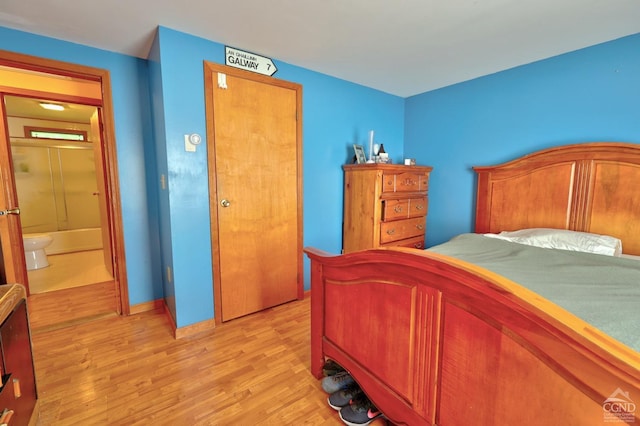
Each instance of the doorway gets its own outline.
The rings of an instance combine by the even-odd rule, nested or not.
[[[34,261],[34,252],[26,252],[28,282],[31,295],[110,281],[114,281],[110,252],[111,240],[107,215],[100,207],[106,203],[98,178],[102,160],[99,152],[102,142],[99,127],[94,124],[101,111],[96,106],[62,102],[48,99],[6,95],[4,99],[6,120],[14,169],[13,177],[16,187],[23,237],[43,235],[51,242],[44,248],[45,257],[40,256],[42,265]]]
[[[302,135],[301,111],[302,89],[300,85],[225,66],[205,62],[205,79],[211,224],[213,248],[215,309],[217,322],[226,321],[303,297],[302,268]]]
[[[7,123],[4,98],[9,97],[11,101],[22,98],[54,101],[58,103],[93,108],[89,131],[101,142],[92,146],[95,163],[96,189],[91,195],[99,199],[101,219],[99,227],[103,242],[103,263],[111,279],[101,284],[110,284],[109,303],[111,311],[120,314],[130,314],[128,294],[118,179],[110,80],[108,71],[99,69],[23,55],[4,51],[0,51],[0,114],[4,122],[0,126],[0,162],[3,172],[0,176],[0,210],[16,213],[0,216],[0,238],[2,254],[0,258],[0,274],[3,281],[24,283],[31,299],[39,295],[31,296],[23,246],[16,172],[24,172],[29,165],[21,165],[14,159],[9,127]],[[88,315],[92,314],[91,310],[100,309],[99,304],[87,310],[87,300],[104,300],[84,291],[80,300],[75,300],[76,289],[68,289],[46,294],[65,292],[65,312],[73,314],[76,310]],[[53,149],[67,149],[62,146]]]

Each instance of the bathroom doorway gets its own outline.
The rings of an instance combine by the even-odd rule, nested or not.
[[[85,316],[93,314],[108,305],[112,313],[130,314],[118,178],[110,77],[106,70],[34,57],[0,50],[0,167],[0,210],[11,214],[0,215],[0,278],[5,282],[20,282],[25,284],[30,298],[64,293],[63,304],[57,302],[66,315],[81,312]],[[57,206],[66,204],[66,213],[74,214],[85,210],[69,210],[69,204],[80,204],[84,209],[92,197],[99,199],[100,225],[86,223],[90,214],[66,218],[58,213],[58,206],[52,211],[45,207],[35,208],[52,214],[55,223],[69,221],[80,223],[82,230],[91,229],[80,240],[90,236],[95,240],[97,230],[101,234],[103,259],[101,264],[107,271],[100,303],[87,307],[93,302],[101,298],[86,290],[94,285],[88,285],[40,294],[31,294],[23,246],[21,219],[22,208],[33,212],[34,208],[19,206],[19,187],[26,187],[17,180],[33,178],[32,157],[23,153],[14,157],[13,134],[7,121],[5,98],[9,98],[9,110],[19,107],[11,104],[27,100],[41,102],[50,101],[87,110],[92,116],[87,134],[100,143],[93,144],[93,160],[97,166],[93,171],[95,177],[91,195],[83,194],[80,201],[73,199],[75,190],[51,202]],[[62,166],[62,179],[67,180],[69,174],[79,173],[75,168],[78,162],[91,161],[91,151],[86,145],[78,147],[58,135],[47,142],[35,135],[26,127],[40,127],[21,125],[24,138],[18,145],[36,141],[26,147],[34,149],[36,144],[44,145],[40,149],[46,152],[47,163],[53,168]],[[71,150],[84,151],[84,160],[77,160]],[[49,185],[58,188],[59,177],[49,179]],[[81,244],[82,249],[75,252],[92,251]],[[10,113],[28,118],[28,113]],[[44,131],[49,127],[57,131],[59,126],[45,126]],[[71,262],[75,266],[82,261],[77,260]],[[28,219],[27,226],[35,226]]]
[[[25,246],[25,252],[30,294],[37,294],[100,283],[114,280],[110,252],[111,244],[107,213],[100,207],[106,205],[106,197],[99,181],[102,159],[100,152],[101,139],[98,124],[99,110],[96,106],[57,101],[49,99],[6,95],[4,99],[6,120],[13,163],[13,171],[18,201],[23,238],[33,241],[45,237],[44,255],[40,253],[34,262],[35,254]]]

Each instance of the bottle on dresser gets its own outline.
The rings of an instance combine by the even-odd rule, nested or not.
[[[380,147],[378,151],[377,158],[377,162],[382,163],[389,163],[389,156],[387,152],[386,152],[384,148],[384,144],[380,144]]]

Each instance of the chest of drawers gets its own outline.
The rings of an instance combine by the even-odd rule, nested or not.
[[[426,234],[426,219],[428,208],[428,184],[431,167],[382,164],[354,164],[344,166],[344,200],[343,249],[344,253],[385,246],[401,246],[423,248]]]

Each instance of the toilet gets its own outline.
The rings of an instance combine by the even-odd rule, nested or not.
[[[49,266],[46,254],[44,250],[53,240],[51,236],[47,234],[23,234],[23,242],[25,253],[27,271],[43,268]]]

